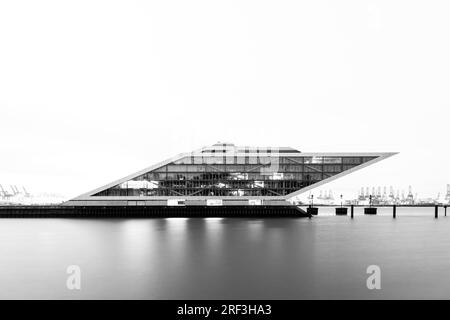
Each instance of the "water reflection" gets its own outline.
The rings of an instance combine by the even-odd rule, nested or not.
[[[281,298],[292,299],[315,298],[422,298],[441,298],[450,292],[450,280],[447,276],[450,262],[447,245],[450,240],[450,218],[435,219],[426,212],[421,216],[400,216],[395,220],[388,216],[359,216],[353,220],[348,217],[316,217],[312,219],[283,218],[279,219],[214,218],[122,219],[0,219],[0,298],[78,298],[209,299],[262,299]],[[383,269],[383,290],[371,293],[365,288],[366,268],[369,264],[378,264]],[[82,292],[70,292],[65,288],[66,267],[73,264],[80,265],[83,278]],[[410,290],[412,286],[421,287],[422,291]]]
[[[251,239],[253,241],[258,241],[262,239],[264,227],[264,223],[263,220],[249,220],[247,225],[249,234],[249,239]]]

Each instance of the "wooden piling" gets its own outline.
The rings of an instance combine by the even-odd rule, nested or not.
[[[393,217],[395,220],[396,216],[396,209],[397,209],[396,205],[393,205]]]
[[[438,216],[438,207],[436,204],[435,209],[435,217],[437,220]]]
[[[318,215],[318,211],[319,211],[317,207],[313,207],[311,206],[307,208],[307,213],[310,215]]]
[[[351,219],[355,218],[354,217],[354,205],[351,205]]]

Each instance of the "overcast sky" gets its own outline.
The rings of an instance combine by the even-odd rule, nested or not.
[[[352,196],[363,186],[392,186],[406,190],[409,184],[422,196],[436,196],[450,181],[448,130],[450,99],[450,1],[212,1],[32,1],[0,1],[0,184],[26,185],[33,192],[50,191],[73,197],[177,154],[221,141],[257,146],[290,146],[303,151],[395,151],[401,154],[329,184],[329,188]]]

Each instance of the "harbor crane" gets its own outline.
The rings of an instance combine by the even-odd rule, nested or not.
[[[19,193],[15,186],[11,185],[10,186],[10,187],[13,193],[13,196],[17,195]]]
[[[30,193],[26,190],[24,186],[22,186],[22,187],[25,197],[30,197]]]
[[[2,196],[4,199],[8,199],[12,196],[14,195],[5,190],[1,184],[0,185],[0,189]]]

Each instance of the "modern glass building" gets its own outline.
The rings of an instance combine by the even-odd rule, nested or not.
[[[229,207],[233,206],[246,207],[263,206],[261,207],[291,206],[289,200],[302,193],[391,156],[395,153],[304,153],[290,147],[241,147],[226,143],[220,143],[177,156],[118,180],[68,201],[65,205],[80,206],[108,206],[177,207]]]

